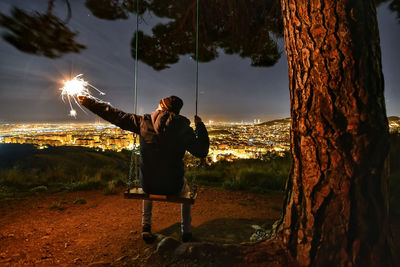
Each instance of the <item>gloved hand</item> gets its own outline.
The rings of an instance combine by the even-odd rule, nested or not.
[[[78,96],[78,100],[81,105],[82,105],[84,101],[87,97],[83,95],[79,95],[81,96]]]

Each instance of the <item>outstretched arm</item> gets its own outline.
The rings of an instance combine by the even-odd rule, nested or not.
[[[191,139],[188,145],[188,151],[193,155],[200,158],[203,158],[207,156],[209,149],[209,138],[207,130],[205,126],[200,117],[196,116],[195,117],[195,124],[196,128],[194,133],[192,129]]]
[[[84,96],[79,96],[78,99],[80,104],[84,106],[88,109],[102,118],[117,126],[119,126],[121,129],[131,131],[140,134],[140,122],[142,117],[138,115],[126,113],[120,110],[113,107],[107,103],[99,102],[91,98]]]

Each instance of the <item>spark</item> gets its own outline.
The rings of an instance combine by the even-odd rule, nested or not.
[[[76,117],[77,113],[76,110],[72,109],[71,108],[70,113],[69,115],[73,117]]]
[[[79,103],[77,98],[80,96],[85,96],[93,99],[98,101],[102,101],[101,100],[93,96],[90,91],[89,88],[96,90],[100,95],[106,95],[94,86],[89,83],[82,78],[83,74],[79,74],[72,79],[67,81],[63,81],[65,86],[61,88],[60,87],[62,100],[65,102],[65,98],[67,99],[70,107],[70,111],[69,115],[76,118],[77,112],[73,107],[74,102],[82,111],[86,113]]]

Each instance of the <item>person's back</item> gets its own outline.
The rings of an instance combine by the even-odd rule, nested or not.
[[[176,194],[184,189],[184,168],[182,160],[186,150],[197,157],[204,157],[208,154],[209,144],[209,139],[207,131],[199,116],[195,116],[196,133],[190,126],[190,120],[178,114],[183,105],[183,101],[179,97],[173,96],[168,97],[161,100],[156,110],[151,114],[147,114],[142,116],[134,114],[129,114],[115,108],[105,103],[96,101],[90,98],[83,96],[79,96],[79,102],[87,108],[104,119],[118,126],[122,129],[134,132],[140,135],[140,181],[143,189],[146,193],[167,195]],[[143,239],[146,241],[152,240],[151,228],[152,206],[152,201],[144,199],[143,204],[142,231]],[[192,236],[190,228],[191,218],[191,208],[190,204],[182,204],[182,220],[181,224],[182,240],[185,242],[190,240]]]
[[[181,190],[184,182],[184,166],[182,160],[186,150],[199,157],[205,157],[208,152],[208,137],[207,132],[203,124],[196,125],[197,136],[201,137],[196,139],[196,135],[190,125],[190,121],[183,116],[164,110],[157,110],[150,114],[144,115],[140,126],[140,150],[141,154],[140,165],[140,177],[143,190],[148,193],[157,194],[176,194]]]

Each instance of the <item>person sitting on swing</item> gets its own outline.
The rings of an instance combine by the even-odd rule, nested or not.
[[[160,100],[158,107],[152,114],[139,115],[126,113],[107,104],[85,96],[79,96],[79,102],[88,109],[99,116],[124,130],[134,132],[140,136],[140,161],[139,176],[141,185],[144,191],[149,194],[166,195],[176,195],[186,189],[186,184],[184,178],[184,169],[183,158],[186,151],[199,158],[203,158],[207,156],[209,148],[209,139],[207,129],[199,116],[194,116],[195,130],[190,127],[190,121],[185,117],[179,114],[183,104],[183,100],[176,96],[171,96]],[[181,238],[183,242],[189,242],[192,238],[191,225],[191,204],[181,204]],[[143,200],[142,227],[142,236],[145,241],[150,242],[154,237],[151,233],[152,200]]]

